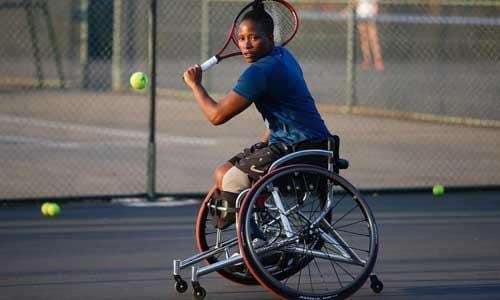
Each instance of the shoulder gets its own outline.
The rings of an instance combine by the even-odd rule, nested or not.
[[[291,54],[286,48],[278,46],[277,46],[273,48],[273,50],[268,55],[260,59],[256,62],[252,64],[254,66],[260,68],[264,68],[272,66],[278,64],[282,62],[284,57],[290,56]]]
[[[275,48],[270,54],[249,65],[243,72],[241,76],[243,77],[252,76],[265,76],[270,73],[276,66],[279,62],[279,52]]]
[[[257,62],[250,65],[244,70],[240,76],[240,79],[253,79],[260,78],[264,76],[265,77],[268,72],[268,67],[264,64],[260,64]]]
[[[247,99],[253,101],[259,97],[268,87],[269,78],[271,77],[271,73],[267,67],[257,62],[255,62],[247,67],[242,73],[238,79],[233,89],[237,93]]]
[[[290,51],[285,48],[281,47],[275,47],[272,52],[268,55],[260,59],[247,68],[249,71],[259,73],[262,75],[264,74],[268,74],[272,73],[275,69],[280,68],[283,64],[287,64],[287,63],[291,58],[293,61],[293,56]]]
[[[288,65],[292,62],[296,63],[296,61],[292,53],[287,49],[283,47],[275,47],[271,53],[248,66],[242,73],[240,79],[251,79],[255,80],[259,79],[264,80],[271,78],[276,71],[288,68],[282,68],[283,65]]]
[[[294,56],[290,50],[284,47],[280,46],[276,46],[270,54],[264,58],[262,60],[263,63],[268,62],[278,62],[289,57],[294,57]]]

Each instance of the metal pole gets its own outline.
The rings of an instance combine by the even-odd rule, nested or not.
[[[23,3],[26,15],[28,25],[30,33],[35,64],[37,76],[38,81],[37,88],[42,88],[44,84],[44,77],[42,68],[41,63],[40,53],[38,44],[38,40],[35,26],[34,22],[35,22],[33,14],[33,3],[29,0],[25,0]]]
[[[59,78],[59,87],[64,89],[65,85],[65,81],[62,64],[60,52],[56,41],[56,37],[52,20],[49,9],[48,8],[47,1],[44,1],[41,7],[46,19],[47,26],[49,38],[52,48],[57,71]]]
[[[209,33],[210,35],[209,28],[209,0],[201,0],[201,30],[200,28],[201,35],[201,54],[200,52],[201,59],[200,61],[202,62],[206,60],[210,57],[210,46]],[[209,72],[205,73],[207,74],[203,74],[204,85],[207,91],[211,91],[211,82]]]
[[[346,70],[346,85],[347,99],[346,104],[348,112],[351,111],[353,106],[355,106],[357,101],[356,96],[356,84],[355,69],[356,57],[355,59],[356,51],[356,41],[355,37],[356,29],[356,16],[355,5],[350,5],[350,9],[349,14],[347,25],[347,47]]]
[[[81,85],[83,88],[87,88],[89,84],[89,68],[88,45],[88,14],[89,0],[81,0],[80,7],[80,57]]]
[[[122,40],[122,27],[123,5],[123,0],[114,0],[113,11],[113,28],[112,67],[112,88],[115,92],[121,90],[122,86],[122,49],[123,45]]]
[[[157,12],[157,0],[150,0],[149,19],[149,31],[148,54],[150,85],[149,91],[150,103],[149,128],[150,127],[148,146],[148,201],[156,201],[156,145],[155,141],[156,117],[156,54]]]

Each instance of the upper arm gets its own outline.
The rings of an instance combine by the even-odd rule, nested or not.
[[[227,95],[218,102],[217,109],[217,114],[213,117],[212,124],[217,125],[223,124],[249,107],[252,103],[251,101],[231,90]]]
[[[262,70],[254,66],[251,66],[244,71],[231,91],[217,103],[217,112],[211,120],[211,123],[215,125],[219,125],[224,123],[247,108],[267,90],[267,74]]]

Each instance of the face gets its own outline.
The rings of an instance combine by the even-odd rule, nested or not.
[[[245,20],[239,25],[238,40],[238,46],[243,54],[244,60],[248,63],[252,63],[265,56],[273,49],[274,45],[272,36],[268,37],[256,22],[249,20]]]

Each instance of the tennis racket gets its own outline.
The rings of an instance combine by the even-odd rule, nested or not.
[[[274,44],[277,46],[284,46],[293,39],[299,28],[299,22],[297,14],[291,4],[284,0],[254,0],[254,1],[246,5],[238,14],[234,20],[229,31],[227,38],[223,46],[218,53],[207,60],[200,65],[202,71],[206,71],[224,59],[242,54],[238,47],[238,27],[246,13],[253,9],[262,8],[273,18],[274,24]]]

